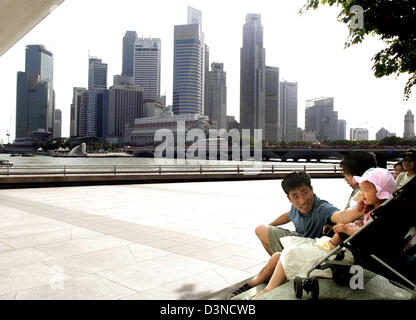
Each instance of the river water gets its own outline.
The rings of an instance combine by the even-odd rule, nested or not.
[[[247,161],[194,160],[182,160],[182,164],[179,160],[165,159],[144,158],[136,157],[81,157],[77,158],[69,157],[57,157],[38,155],[31,157],[11,157],[10,154],[0,154],[0,160],[8,160],[14,167],[19,166],[39,167],[46,166],[84,166],[88,165],[105,166],[132,166],[153,165],[175,165],[179,164],[196,165],[223,165],[230,166],[259,164],[259,162]],[[298,163],[291,162],[269,161],[264,161],[260,163],[269,166],[273,165],[277,168],[292,168],[294,169],[308,167],[321,168],[333,168],[335,164],[340,162],[332,159],[331,161],[319,163],[308,162],[308,163],[299,161]]]

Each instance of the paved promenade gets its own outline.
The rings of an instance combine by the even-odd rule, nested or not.
[[[281,188],[281,180],[260,181],[206,182],[195,183],[99,186],[0,190],[0,299],[203,299],[257,274],[268,258],[254,234],[254,227],[260,223],[268,223],[289,208],[289,203]],[[313,183],[315,192],[322,198],[330,201],[340,207],[344,206],[350,191],[343,179],[315,179]]]

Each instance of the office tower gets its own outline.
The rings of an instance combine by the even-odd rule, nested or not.
[[[263,27],[261,23],[261,14],[248,14],[246,17],[246,22],[243,27],[243,45],[240,51],[240,125],[242,129],[250,129],[250,135],[254,136],[254,129],[262,129],[262,137],[264,140],[265,128],[265,50],[263,47]]]
[[[341,140],[345,140],[346,138],[346,120],[338,119],[338,139]]]
[[[279,68],[275,67],[267,66],[265,68],[265,80],[266,91],[265,110],[265,133],[264,138],[267,140],[277,141],[281,141],[280,119],[279,104],[280,106],[279,95],[280,90],[279,73]]]
[[[334,97],[327,98],[323,97],[310,100],[306,100],[305,117],[305,131],[310,132],[315,132],[317,140],[321,142],[325,140],[338,140],[338,113],[334,109]]]
[[[353,141],[367,141],[369,137],[368,130],[369,129],[361,128],[350,128],[350,140]]]
[[[53,138],[61,138],[62,134],[62,113],[60,109],[55,109],[54,114],[54,119],[53,134]]]
[[[86,91],[87,90],[86,88],[78,87],[74,87],[73,90],[73,95],[72,102],[70,108],[70,137],[74,137],[79,135],[79,125],[80,111],[82,99],[82,93]]]
[[[119,85],[124,86],[122,85],[130,86],[134,85],[134,81],[133,77],[124,76],[120,75],[114,75],[113,78],[113,85]]]
[[[205,65],[204,61],[205,51],[204,35],[202,31],[202,15],[200,11],[194,8],[188,7],[188,24],[184,25],[178,25],[174,26],[174,55],[173,78],[173,102],[172,108],[175,115],[188,114],[203,114],[204,110],[204,75]]]
[[[31,136],[33,132],[38,131],[49,132],[52,137],[54,117],[54,101],[53,78],[53,56],[51,52],[45,49],[44,45],[26,45],[25,72],[17,72],[17,79],[16,106],[16,138]]]
[[[103,102],[102,125],[102,137],[106,138],[107,142],[116,143],[121,143],[125,130],[126,125],[134,123],[135,119],[143,117],[143,88],[139,86],[114,85],[103,92]]]
[[[395,133],[391,133],[383,127],[376,133],[376,141],[380,141],[387,137],[393,136],[397,136],[396,135]]]
[[[208,89],[208,83],[209,63],[209,49],[208,45],[205,44],[204,57],[204,85],[203,96],[204,100],[203,101],[203,105],[202,111],[206,116],[206,108],[208,101],[207,93]]]
[[[88,98],[87,130],[87,136],[100,136],[102,129],[102,109],[103,97],[102,93],[107,87],[107,64],[103,63],[101,59],[95,58],[89,58],[89,65],[88,88],[89,95]]]
[[[159,99],[160,93],[160,89],[161,57],[161,41],[157,38],[137,38],[134,45],[134,64],[133,71],[134,85],[144,87],[144,99]]]
[[[298,103],[298,86],[297,82],[290,82],[284,81],[280,83],[280,123],[282,135],[282,141],[287,142],[293,141],[297,141],[298,137],[297,133],[298,123],[297,119]]]
[[[137,33],[134,31],[126,31],[125,35],[123,38],[122,60],[122,75],[125,76],[129,77],[133,77],[134,63],[134,50],[135,42],[137,38]]]
[[[411,139],[415,137],[414,124],[414,116],[411,111],[412,110],[408,110],[404,118],[404,132],[403,137],[409,139]]]
[[[77,127],[78,125],[78,136],[83,137],[87,136],[88,132],[88,106],[89,92],[90,91],[86,90],[81,92],[79,112],[79,117]]]
[[[217,129],[227,129],[226,111],[227,107],[227,95],[226,76],[226,72],[224,72],[224,67],[223,63],[215,63],[215,62],[211,64],[211,71],[207,74],[206,93],[206,100],[205,115],[207,115]]]

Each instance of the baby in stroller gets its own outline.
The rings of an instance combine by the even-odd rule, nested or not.
[[[335,234],[329,241],[327,248],[331,250],[341,243],[346,238],[339,235],[343,233],[349,236],[353,235],[357,230],[371,219],[370,215],[370,211],[379,207],[386,199],[390,198],[395,188],[395,181],[393,176],[387,169],[381,168],[370,168],[364,173],[362,177],[354,177],[355,181],[360,184],[361,192],[361,202],[358,204],[363,207],[364,219],[355,221],[354,223],[346,224],[338,224],[333,227]]]

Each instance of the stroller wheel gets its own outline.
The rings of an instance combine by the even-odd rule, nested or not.
[[[300,299],[302,298],[303,290],[302,283],[302,279],[298,276],[297,275],[294,279],[294,289],[296,298]]]
[[[349,273],[349,269],[348,267],[338,266],[339,267],[335,267],[333,271],[333,278],[335,282],[336,283],[341,286],[346,286],[348,285],[351,278],[351,274]]]
[[[311,286],[312,298],[313,300],[317,300],[319,295],[319,285],[318,278],[314,277],[311,277]]]

